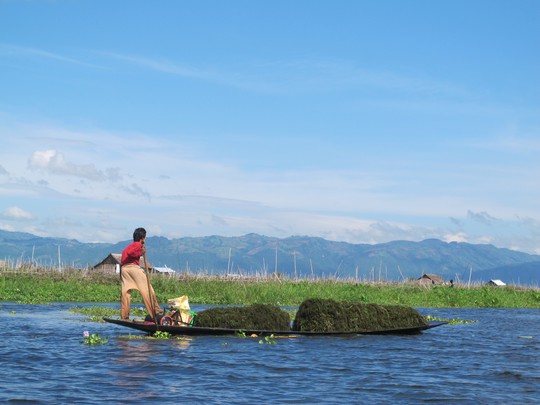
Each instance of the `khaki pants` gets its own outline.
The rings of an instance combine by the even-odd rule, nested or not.
[[[164,311],[159,307],[153,287],[150,285],[150,294],[148,288],[149,284],[147,280],[147,276],[142,268],[138,265],[130,264],[121,267],[121,282],[122,286],[121,295],[121,319],[128,319],[129,317],[131,298],[131,291],[134,289],[139,291],[145,306],[149,314],[154,315],[154,313],[161,313]]]

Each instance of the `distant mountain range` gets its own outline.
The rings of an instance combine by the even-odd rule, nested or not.
[[[209,236],[205,237],[188,237],[169,240],[163,237],[151,237],[147,238],[148,260],[155,266],[167,266],[178,271],[203,272],[209,274],[270,274],[275,272],[290,277],[308,278],[315,277],[367,280],[399,280],[417,278],[426,273],[436,274],[448,280],[482,282],[492,279],[500,279],[509,284],[540,285],[540,256],[491,246],[452,242],[448,243],[433,238],[419,242],[400,241],[371,245],[329,241],[321,238],[302,236],[294,236],[282,239],[253,234],[236,237]],[[16,263],[33,261],[42,266],[57,267],[60,259],[61,265],[80,268],[91,267],[101,261],[110,253],[121,253],[130,240],[114,243],[83,243],[72,239],[40,237],[26,233],[0,231],[0,260]]]

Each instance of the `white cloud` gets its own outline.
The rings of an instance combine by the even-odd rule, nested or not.
[[[174,63],[162,58],[154,58],[154,59],[143,57],[123,54],[108,52],[100,52],[100,54],[106,56],[133,64],[145,67],[153,70],[175,75],[179,76],[203,79],[210,79],[213,75],[201,69],[182,65]]]
[[[487,140],[472,140],[472,145],[478,148],[492,150],[497,152],[523,154],[538,154],[540,151],[540,142],[538,133],[534,134],[522,135],[518,129],[514,128],[500,130],[505,133]]]
[[[28,167],[31,169],[42,169],[52,174],[78,177],[94,181],[103,181],[107,179],[112,179],[117,180],[119,176],[117,169],[108,169],[106,174],[99,170],[92,164],[75,164],[66,160],[63,154],[58,152],[55,150],[46,150],[44,151],[37,151],[33,152],[28,161]]]
[[[440,238],[446,242],[468,242],[467,235],[463,232],[457,232],[459,233],[445,234],[440,237]]]
[[[495,222],[499,220],[486,212],[474,212],[470,210],[466,213],[468,218],[486,225],[490,225]]]
[[[13,206],[5,209],[2,213],[2,217],[6,219],[21,221],[31,220],[35,217],[30,213],[19,207]]]
[[[80,60],[65,56],[55,53],[39,49],[34,48],[24,47],[7,44],[0,44],[0,55],[7,57],[28,57],[35,58],[52,60],[64,63],[72,64],[91,67],[99,67],[99,66],[92,64],[87,63]]]
[[[470,92],[456,85],[436,80],[410,76],[393,71],[384,71],[364,68],[348,61],[338,60],[297,59],[277,61],[243,61],[242,66],[234,66],[214,68],[190,66],[159,57],[151,58],[142,56],[100,51],[100,55],[159,72],[181,77],[195,79],[255,91],[273,93],[326,91],[330,89],[345,90],[350,91],[351,88],[360,88],[371,87],[383,90],[402,91],[423,94],[430,94],[456,96],[469,96]]]
[[[139,196],[144,197],[147,201],[151,201],[151,194],[143,189],[137,184],[133,183],[127,186],[123,186],[122,189],[123,190],[127,193],[135,196]]]
[[[495,242],[495,238],[492,236],[481,236],[475,239],[474,243],[487,244],[492,244]]]
[[[379,243],[394,240],[422,240],[428,238],[474,243],[488,240],[498,246],[516,245],[509,236],[503,240],[503,228],[519,215],[522,227],[538,218],[535,210],[521,210],[496,198],[485,199],[485,187],[460,188],[463,173],[481,177],[482,173],[465,167],[443,169],[425,163],[408,166],[408,160],[393,159],[389,169],[363,160],[348,168],[336,165],[325,168],[281,165],[256,167],[248,160],[231,158],[230,154],[207,156],[205,144],[134,133],[116,133],[92,129],[76,130],[44,125],[0,127],[0,136],[10,134],[6,139],[7,151],[0,152],[3,166],[10,176],[9,181],[0,182],[0,193],[5,204],[16,206],[24,197],[26,206],[35,216],[25,224],[32,224],[35,233],[54,232],[54,236],[68,236],[87,241],[105,240],[113,242],[124,239],[132,230],[134,219],[168,237],[219,235],[230,236],[253,232],[279,237],[301,234],[354,243]],[[534,241],[519,241],[524,250],[533,251]],[[497,192],[498,182],[489,184],[489,197]],[[508,182],[504,181],[503,197],[507,195]],[[481,239],[483,234],[492,235],[491,239]]]

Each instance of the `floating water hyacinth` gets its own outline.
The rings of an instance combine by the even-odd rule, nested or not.
[[[106,337],[102,338],[99,334],[95,333],[90,334],[89,331],[84,331],[83,334],[83,341],[80,342],[89,346],[99,344],[104,344],[108,343],[108,337]]]
[[[269,335],[271,336],[265,336],[263,339],[259,340],[259,344],[275,344],[277,343],[274,334]]]
[[[165,331],[156,331],[153,335],[154,338],[159,339],[169,339],[173,336],[171,334]]]

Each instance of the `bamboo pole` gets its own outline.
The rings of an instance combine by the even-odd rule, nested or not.
[[[156,309],[154,303],[155,298],[156,300],[155,293],[153,296],[150,281],[150,276],[148,266],[148,262],[146,256],[146,251],[143,255],[144,260],[145,264],[145,271],[147,278],[147,283],[148,293],[150,301],[151,310],[152,310],[151,316],[152,316],[156,325],[156,330],[159,330],[159,324],[156,313]]]

